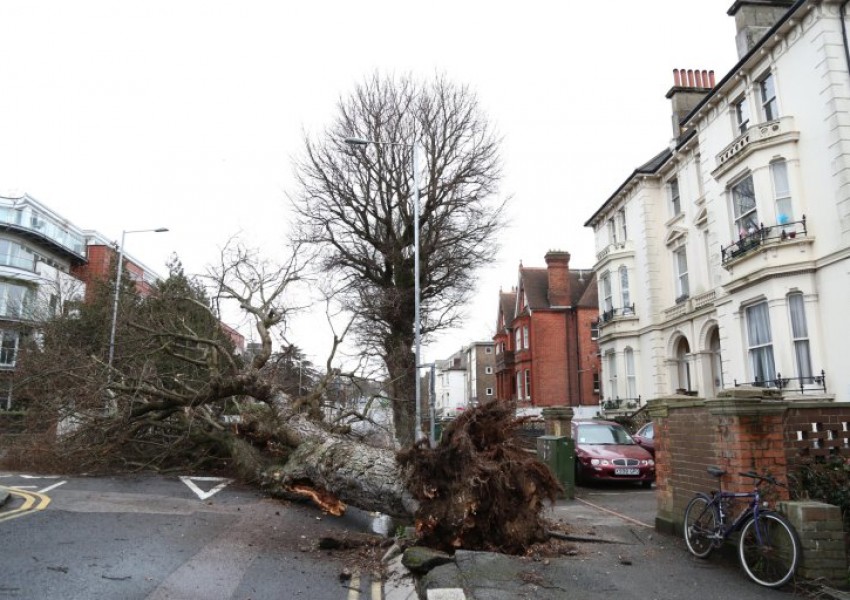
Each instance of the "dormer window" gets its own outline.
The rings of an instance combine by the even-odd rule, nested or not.
[[[778,109],[774,81],[772,73],[769,73],[758,82],[763,115],[765,121],[771,121],[778,118]]]

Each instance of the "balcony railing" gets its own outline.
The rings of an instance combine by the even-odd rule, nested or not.
[[[804,393],[809,392],[819,392],[826,393],[827,389],[825,372],[823,369],[819,375],[804,377],[782,377],[780,373],[776,373],[776,378],[767,380],[757,379],[753,382],[738,383],[737,380],[734,380],[735,387],[746,385],[754,387],[771,388],[777,388],[783,391]]]
[[[799,237],[807,237],[806,218],[804,214],[800,221],[790,221],[770,226],[761,225],[756,229],[752,229],[748,232],[741,234],[738,240],[725,247],[721,246],[722,265],[725,265],[758,249],[767,243],[781,243],[793,240]]]
[[[9,225],[20,231],[25,231],[47,239],[67,250],[81,257],[85,257],[85,239],[82,235],[69,231],[64,225],[48,215],[32,207],[28,212],[7,207],[0,207],[0,225]]]
[[[599,316],[599,324],[601,325],[611,321],[618,317],[631,316],[635,316],[635,306],[634,303],[621,308],[612,308],[602,312]]]
[[[619,398],[600,400],[600,405],[603,410],[612,410],[635,409],[641,406],[641,396],[637,396],[636,398]]]
[[[751,126],[721,151],[716,157],[717,168],[714,172],[727,170],[746,156],[757,149],[772,145],[787,139],[795,139],[800,135],[795,129],[795,125],[793,117],[787,115],[775,120]]]

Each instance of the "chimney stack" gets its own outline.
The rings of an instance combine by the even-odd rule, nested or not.
[[[769,29],[783,16],[794,3],[794,0],[736,0],[726,14],[735,18],[736,28],[736,44],[739,59],[743,58],[760,40]]]
[[[571,305],[569,267],[570,253],[563,251],[549,251],[545,256],[545,260],[547,265],[548,283],[548,300],[550,306],[566,307]]]
[[[715,78],[714,71],[683,69],[673,69],[674,84],[665,96],[672,101],[672,123],[674,137],[678,138],[684,132],[680,126],[681,120],[694,109],[700,101],[715,85]]]

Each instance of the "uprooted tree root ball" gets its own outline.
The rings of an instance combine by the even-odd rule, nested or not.
[[[506,402],[492,401],[467,410],[446,428],[438,445],[433,449],[422,443],[398,454],[398,462],[408,468],[408,487],[420,503],[416,516],[416,528],[423,544],[448,551],[456,549],[487,550],[518,554],[525,552],[532,544],[546,539],[546,523],[542,514],[545,500],[555,501],[560,485],[546,465],[518,445],[517,430],[524,420],[515,418],[513,406]]]

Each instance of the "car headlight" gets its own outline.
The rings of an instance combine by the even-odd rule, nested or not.
[[[641,463],[644,466],[654,466],[654,460],[650,459],[644,459],[646,460],[642,460]]]
[[[601,466],[606,466],[610,463],[605,459],[601,459],[595,458],[590,460],[591,464],[591,465],[596,466],[603,465]]]

